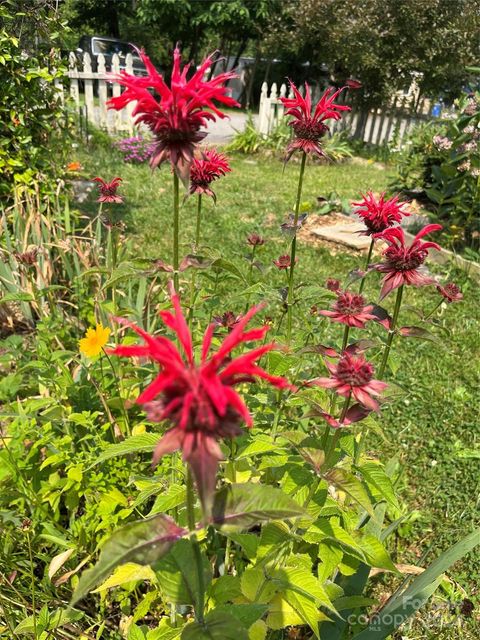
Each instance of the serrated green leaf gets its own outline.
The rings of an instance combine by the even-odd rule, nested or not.
[[[143,565],[152,564],[169,551],[173,544],[185,534],[186,530],[178,527],[172,519],[162,513],[147,519],[131,523],[117,530],[104,545],[101,551],[99,559],[96,565],[82,574],[77,588],[72,597],[71,607],[113,572],[116,567],[129,562],[133,562]]]
[[[366,462],[359,467],[359,471],[364,477],[368,484],[374,487],[395,509],[399,509],[398,501],[391,481],[382,466],[374,462]]]
[[[226,612],[213,610],[207,614],[203,624],[196,622],[187,625],[182,631],[181,640],[248,640],[248,632],[238,619]]]
[[[152,433],[145,433],[140,435],[132,436],[121,442],[110,445],[98,456],[92,467],[111,458],[136,453],[153,451],[161,436],[160,434]]]
[[[113,574],[91,593],[95,593],[99,592],[128,583],[147,580],[154,582],[157,581],[156,576],[151,567],[145,566],[130,562],[116,568]]]
[[[327,481],[346,493],[366,511],[371,517],[375,518],[375,513],[366,489],[358,479],[352,474],[344,469],[338,468],[333,468],[324,477]]]
[[[269,486],[257,484],[233,484],[222,487],[215,495],[211,523],[220,528],[230,526],[246,528],[262,522],[266,522],[270,520],[292,518],[305,515],[305,511],[288,496],[278,489]]]
[[[199,588],[198,576],[195,568],[196,564],[195,556],[193,546],[191,540],[179,540],[171,549],[155,566],[158,581],[161,590],[168,601],[175,604],[186,605],[195,605],[198,600]],[[204,583],[207,588],[210,583],[211,579],[211,568],[206,557],[202,554],[202,558],[204,569]]]

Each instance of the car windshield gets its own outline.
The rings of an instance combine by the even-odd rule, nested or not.
[[[131,53],[134,58],[139,58],[132,46],[127,43],[123,42],[97,39],[93,39],[92,45],[93,53],[97,55],[102,54],[110,56],[116,53],[124,57],[127,53]]]

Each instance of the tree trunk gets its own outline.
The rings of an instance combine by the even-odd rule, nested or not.
[[[120,38],[119,19],[115,0],[108,0],[107,5],[108,27],[110,37]]]
[[[261,51],[259,43],[257,43],[255,59],[251,69],[250,74],[246,88],[240,97],[241,104],[248,109],[250,109],[252,102],[252,95],[255,75],[261,55]]]
[[[214,72],[218,62],[218,58],[222,56],[217,56],[216,60],[213,63],[210,69],[208,80],[212,80]],[[220,52],[225,49],[225,38],[226,37],[222,36],[219,47]]]

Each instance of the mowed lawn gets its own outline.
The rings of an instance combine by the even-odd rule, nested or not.
[[[480,345],[478,324],[480,299],[477,283],[454,269],[441,271],[434,266],[436,273],[462,286],[465,300],[442,311],[437,332],[441,339],[437,342],[408,339],[397,340],[395,357],[398,368],[395,380],[406,393],[384,410],[384,434],[370,436],[369,448],[384,461],[392,457],[398,458],[405,472],[400,484],[411,518],[401,528],[397,546],[400,562],[425,563],[480,523],[479,500],[480,463],[478,444],[480,439],[478,386]],[[205,197],[202,233],[205,244],[216,249],[224,257],[240,265],[249,252],[245,237],[255,231],[267,239],[260,257],[280,286],[284,285],[283,276],[272,265],[272,260],[288,251],[288,240],[281,235],[279,225],[293,209],[299,166],[292,162],[284,169],[280,159],[242,156],[234,156],[231,161],[232,172],[217,184],[217,207]],[[128,236],[133,238],[138,256],[171,262],[171,174],[168,166],[152,173],[148,167],[123,164],[121,157],[108,149],[96,148],[89,153],[80,154],[85,176],[123,177],[122,192],[127,200],[122,209]],[[389,172],[379,165],[360,160],[335,166],[307,166],[301,209],[315,212],[318,196],[325,196],[334,190],[342,198],[354,199],[367,190],[380,191],[387,188]],[[303,282],[321,284],[328,277],[345,278],[348,271],[361,265],[365,259],[343,253],[333,256],[327,250],[301,244],[298,249],[298,278]],[[480,557],[472,555],[455,566],[451,574],[467,591],[466,596],[473,600],[480,577]],[[181,210],[182,254],[189,253],[194,233],[197,198],[189,198]],[[433,286],[420,290],[408,289],[404,303],[430,310],[439,299]],[[366,288],[366,295],[378,296],[378,279],[375,274]],[[93,197],[79,209],[93,213],[97,207]],[[407,310],[403,316],[404,324],[414,324],[415,316]],[[392,311],[393,300],[391,295],[384,303]]]

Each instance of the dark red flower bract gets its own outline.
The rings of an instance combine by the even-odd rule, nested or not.
[[[105,203],[123,203],[123,197],[117,194],[117,190],[119,186],[122,181],[122,178],[118,177],[113,178],[110,182],[107,182],[103,179],[99,177],[96,177],[92,179],[98,183],[99,191],[100,195],[96,202]]]
[[[185,65],[182,71],[180,64],[181,55],[178,46],[173,53],[173,67],[170,88],[142,49],[139,54],[148,72],[146,77],[130,75],[123,71],[109,79],[126,87],[125,91],[119,96],[110,99],[107,104],[111,108],[119,110],[131,102],[136,102],[132,115],[137,116],[135,124],[146,124],[156,138],[156,146],[149,163],[154,168],[169,160],[182,179],[186,180],[193,157],[195,144],[202,140],[207,134],[199,130],[206,125],[208,120],[227,117],[215,106],[214,100],[227,106],[240,106],[237,102],[229,96],[225,83],[237,75],[232,72],[222,73],[207,81],[203,79],[206,72],[211,66],[213,61],[213,53],[205,59],[189,80],[187,80],[190,64]],[[153,89],[159,98],[153,96],[149,89]]]
[[[377,236],[387,242],[389,246],[382,252],[385,257],[385,262],[373,265],[374,269],[386,274],[384,278],[380,298],[382,299],[395,289],[403,285],[423,286],[437,283],[432,277],[423,274],[418,270],[426,260],[430,247],[440,251],[439,245],[434,242],[422,242],[421,238],[434,231],[442,229],[440,224],[429,224],[417,233],[410,246],[406,246],[404,232],[401,227],[389,228]]]
[[[362,194],[363,200],[359,202],[352,202],[353,206],[357,207],[354,213],[361,217],[367,228],[363,233],[365,235],[371,235],[382,232],[396,223],[400,223],[403,216],[408,216],[411,214],[403,209],[406,203],[399,202],[398,195],[386,200],[383,192],[378,199],[374,195],[371,191],[364,195]]]
[[[258,377],[281,389],[292,388],[284,378],[270,375],[256,363],[265,354],[276,346],[271,343],[255,348],[233,359],[231,354],[234,349],[244,343],[263,339],[269,327],[245,330],[247,324],[260,307],[253,307],[237,322],[215,353],[211,353],[211,346],[215,325],[211,324],[207,329],[203,339],[200,363],[195,361],[191,335],[176,294],[172,293],[171,301],[175,312],[160,311],[164,324],[175,332],[181,349],[165,336],[152,336],[139,327],[119,317],[118,321],[130,327],[144,339],[144,345],[118,346],[110,352],[119,356],[150,358],[160,365],[160,372],[157,376],[138,397],[137,403],[143,405],[150,420],[157,422],[168,420],[174,425],[160,440],[154,452],[153,461],[154,465],[164,455],[180,448],[183,452],[183,458],[191,466],[205,511],[209,511],[215,486],[218,461],[223,457],[217,440],[225,437],[232,438],[241,433],[241,422],[252,427],[252,418],[241,397],[235,389],[236,385],[254,382]]]
[[[443,286],[441,285],[437,285],[437,291],[440,293],[447,303],[457,302],[463,299],[463,295],[459,287],[454,283],[448,283]]]
[[[377,401],[373,396],[378,396],[388,385],[381,381],[373,379],[374,369],[373,365],[366,360],[363,355],[356,355],[344,351],[337,364],[326,361],[326,365],[331,374],[331,378],[319,378],[312,381],[311,384],[334,390],[338,394],[345,397],[353,396],[360,404],[373,411],[378,411],[379,405]]]
[[[339,292],[336,300],[333,305],[332,310],[320,310],[318,313],[330,318],[331,321],[343,323],[351,327],[363,328],[368,320],[376,320],[376,316],[371,313],[374,309],[373,305],[366,305],[366,301],[362,295],[347,291]]]

